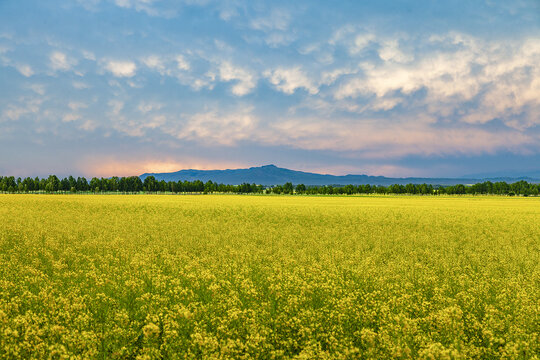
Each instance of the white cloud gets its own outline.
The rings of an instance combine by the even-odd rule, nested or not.
[[[176,58],[177,68],[180,70],[184,70],[186,71],[190,69],[190,65],[183,55],[177,55]]]
[[[94,12],[97,11],[98,7],[99,4],[101,0],[76,0],[78,4],[84,8],[85,10]]]
[[[43,100],[41,97],[37,98],[31,97],[29,98],[23,98],[19,99],[18,103],[14,103],[10,104],[2,111],[2,115],[0,117],[0,121],[4,121],[8,120],[15,121],[19,119],[23,116],[29,114],[37,115],[40,111]]]
[[[292,33],[286,32],[272,32],[267,35],[265,39],[265,43],[271,47],[276,48],[280,46],[283,46],[288,45],[293,42],[296,38]]]
[[[194,90],[198,91],[204,88],[211,90],[214,88],[215,74],[209,72],[200,77],[193,77],[189,76],[189,77],[178,76],[178,80],[184,85],[188,85],[194,89]]]
[[[379,55],[382,60],[387,61],[392,61],[400,63],[410,62],[415,58],[409,54],[405,54],[400,48],[398,39],[392,39],[383,41],[379,50]]]
[[[78,111],[78,110],[87,108],[89,106],[85,103],[81,102],[69,102],[68,105],[69,108],[74,111]]]
[[[292,68],[279,68],[272,70],[268,70],[264,72],[264,76],[268,78],[271,84],[272,84],[279,90],[287,94],[293,94],[296,89],[303,88],[311,94],[318,94],[318,87],[314,83],[302,70],[299,66]]]
[[[91,132],[92,131],[93,131],[97,128],[98,124],[94,120],[88,119],[79,126],[80,129]]]
[[[76,89],[80,90],[83,89],[87,89],[91,87],[87,84],[83,82],[78,81],[74,81],[72,84],[72,86]]]
[[[120,113],[124,107],[124,102],[123,102],[119,100],[110,100],[108,103],[108,104],[111,108],[111,113],[116,116],[120,114]]]
[[[256,80],[250,71],[234,66],[228,62],[222,62],[219,67],[219,72],[220,80],[225,81],[234,81],[238,82],[232,87],[232,92],[234,95],[241,96],[245,95],[249,93],[255,88],[256,84]]]
[[[31,66],[26,64],[15,64],[14,66],[23,76],[28,77],[32,76],[34,73],[34,72]]]
[[[155,115],[151,117],[144,123],[144,127],[152,129],[159,128],[163,126],[166,123],[167,119],[165,115]]]
[[[84,50],[82,52],[84,58],[88,60],[95,61],[96,59],[96,57],[94,53],[90,51]]]
[[[171,132],[178,138],[201,141],[208,144],[219,145],[233,146],[239,141],[252,139],[257,125],[257,119],[252,113],[253,107],[247,107],[239,111],[228,113],[224,113],[216,111],[210,111],[189,116],[187,122],[180,130]]]
[[[356,101],[349,99],[338,100],[321,98],[322,97],[306,97],[298,104],[290,107],[287,112],[289,116],[295,116],[296,114],[308,112],[316,115],[320,118],[334,118],[336,113],[342,113],[346,112],[360,114],[363,107],[359,105]]]
[[[356,54],[361,52],[372,43],[375,39],[375,35],[371,33],[366,33],[362,34],[358,34],[354,39],[354,42],[352,46],[351,46],[349,50],[351,54]]]
[[[330,71],[323,71],[321,74],[321,83],[326,85],[330,85],[334,83],[338,79],[344,75],[348,75],[357,73],[359,71],[351,68],[346,67],[348,68],[337,68]]]
[[[440,42],[451,45],[415,54],[415,62],[410,62],[412,55],[404,55],[398,48],[398,42],[385,43],[380,50],[384,63],[370,62],[361,63],[362,72],[349,78],[333,89],[335,100],[360,97],[371,98],[369,106],[372,110],[388,110],[400,102],[410,109],[419,102],[431,115],[476,124],[482,124],[498,118],[511,127],[522,130],[528,127],[540,124],[540,57],[540,38],[532,38],[522,42],[497,42],[483,41],[467,35],[450,33],[444,36],[430,37],[429,42]],[[409,95],[421,89],[426,92],[422,99],[411,102]]]
[[[80,119],[80,115],[79,115],[75,113],[67,113],[69,114],[65,114],[62,119],[63,122],[72,122]]]
[[[268,32],[274,30],[285,31],[288,29],[292,19],[290,14],[287,10],[283,9],[273,9],[269,15],[253,19],[250,24],[253,29],[264,31]]]
[[[137,109],[140,110],[138,111],[144,114],[154,111],[160,110],[163,106],[162,104],[153,102],[142,102],[138,105]]]
[[[134,9],[138,12],[143,12],[150,16],[169,18],[175,17],[177,12],[174,7],[168,8],[164,8],[154,4],[155,3],[159,3],[159,1],[153,0],[114,0],[115,4],[119,7],[129,9]]]
[[[50,67],[55,71],[59,70],[61,71],[65,71],[71,69],[72,66],[75,65],[76,61],[72,59],[69,59],[66,54],[63,53],[58,51],[54,51],[56,52],[51,53],[49,57],[50,63]]]
[[[261,31],[266,34],[262,40],[270,47],[275,48],[288,45],[295,41],[297,37],[294,31],[290,29],[292,18],[291,14],[288,10],[276,8],[270,11],[268,15],[257,17],[251,20],[250,25],[252,29]],[[252,40],[259,41],[261,40],[256,35]]]
[[[185,71],[190,70],[190,64],[187,60],[183,55],[180,54],[173,57],[169,56],[151,55],[146,57],[141,60],[148,68],[158,72],[161,76],[174,76],[178,75],[178,71]]]
[[[136,88],[138,89],[143,88],[144,85],[143,84],[141,81],[137,81],[129,80],[125,82],[132,88]]]
[[[45,86],[42,84],[32,84],[29,86],[31,90],[38,94],[42,96],[45,94]]]
[[[167,74],[167,70],[165,65],[163,61],[160,56],[154,55],[150,55],[142,60],[143,63],[149,68],[157,71],[162,75]]]
[[[220,11],[219,13],[222,20],[227,21],[231,20],[234,17],[238,16],[238,12],[236,9],[236,8],[229,6],[224,6]]]
[[[277,145],[285,145],[303,149],[314,150],[355,151],[368,158],[396,158],[413,155],[436,156],[454,154],[472,154],[491,153],[501,149],[513,151],[523,151],[528,146],[534,145],[537,141],[534,137],[515,131],[491,132],[483,129],[473,128],[433,128],[429,124],[409,121],[403,121],[398,124],[378,119],[350,120],[342,120],[338,122],[331,120],[313,118],[307,119],[290,119],[276,122],[271,125],[273,133],[266,138],[268,142]]]
[[[28,114],[28,110],[22,107],[21,107],[10,105],[2,112],[2,116],[1,119],[5,121],[6,120],[18,120],[21,116],[26,114],[27,112]]]
[[[137,68],[134,62],[128,61],[114,61],[110,60],[112,61],[107,61],[105,65],[105,69],[112,73],[116,77],[131,77],[135,75]]]

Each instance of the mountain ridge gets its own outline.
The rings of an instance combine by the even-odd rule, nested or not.
[[[437,185],[471,184],[486,181],[498,181],[513,182],[523,180],[530,182],[540,182],[539,179],[527,177],[464,178],[391,177],[367,175],[363,174],[359,175],[354,174],[340,175],[323,174],[293,170],[271,164],[255,167],[236,169],[214,170],[207,170],[187,169],[166,173],[145,173],[138,176],[143,180],[149,176],[154,176],[157,180],[174,181],[192,181],[199,180],[206,182],[210,180],[214,182],[228,184],[254,183],[268,186],[282,184],[289,182],[296,184],[302,183],[309,186],[336,185],[363,185],[367,184],[374,185],[408,184],[408,183],[419,184],[423,183]]]

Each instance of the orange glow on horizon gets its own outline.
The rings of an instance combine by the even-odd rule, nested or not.
[[[105,159],[100,161],[94,159],[84,164],[80,169],[83,174],[90,177],[133,176],[138,176],[144,173],[161,173],[174,172],[187,169],[211,170],[237,168],[245,166],[245,163],[221,162],[208,162],[203,160],[190,162],[168,161],[145,160],[137,161],[130,160],[126,161],[111,159]]]

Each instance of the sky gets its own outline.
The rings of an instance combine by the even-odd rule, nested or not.
[[[126,176],[150,172],[169,172],[187,168],[206,169],[240,168],[270,164],[299,170],[342,175],[347,173],[392,176],[456,177],[480,173],[523,173],[540,170],[540,0],[493,1],[397,1],[368,1],[104,0],[40,1],[0,0],[0,175],[27,176],[45,175]]]

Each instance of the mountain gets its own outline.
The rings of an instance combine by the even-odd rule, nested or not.
[[[294,184],[317,185],[345,185],[349,184],[358,185],[362,184],[379,185],[404,184],[413,183],[419,184],[423,183],[439,185],[471,184],[485,181],[481,178],[393,178],[381,176],[355,175],[351,175],[339,176],[298,171],[278,167],[274,165],[267,165],[259,167],[253,167],[245,169],[210,170],[181,170],[176,172],[166,173],[146,173],[139,176],[143,180],[148,176],[154,176],[157,180],[174,181],[191,181],[200,180],[204,182],[210,180],[217,183],[230,184],[252,183],[266,185],[275,185],[290,182]],[[499,181],[516,182],[524,178],[508,178],[500,179],[494,178],[490,181]],[[540,182],[540,180],[525,178],[528,182]]]

